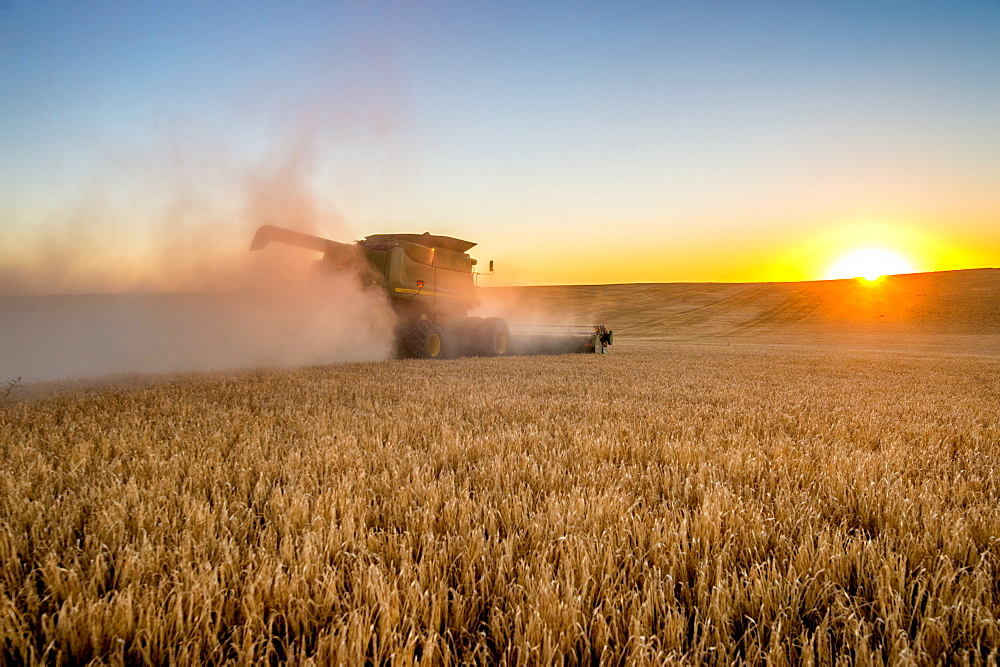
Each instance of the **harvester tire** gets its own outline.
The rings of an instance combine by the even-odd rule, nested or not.
[[[510,336],[508,323],[503,319],[498,317],[485,318],[477,328],[473,347],[474,353],[480,356],[506,356],[510,348]]]
[[[404,326],[400,333],[400,349],[403,357],[426,359],[440,359],[446,356],[445,340],[440,326],[430,320],[416,320]]]

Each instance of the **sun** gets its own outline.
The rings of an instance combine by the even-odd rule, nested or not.
[[[909,263],[898,255],[883,250],[873,249],[864,249],[850,253],[837,262],[830,271],[827,277],[829,280],[861,277],[871,281],[877,280],[879,277],[887,275],[913,272],[913,269]]]

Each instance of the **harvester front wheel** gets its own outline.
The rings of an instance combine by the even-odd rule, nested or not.
[[[445,356],[445,343],[441,328],[435,323],[428,320],[416,320],[403,327],[401,333],[400,348],[404,357],[428,359],[439,359]]]
[[[504,319],[497,317],[490,317],[482,321],[479,325],[476,339],[475,352],[481,356],[505,356],[509,350],[509,326]]]

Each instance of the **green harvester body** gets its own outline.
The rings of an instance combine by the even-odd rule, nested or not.
[[[556,330],[521,330],[511,340],[511,327],[500,317],[468,317],[468,311],[478,305],[474,268],[478,262],[467,254],[475,243],[451,237],[429,234],[375,234],[349,245],[296,231],[265,225],[258,230],[249,249],[259,250],[274,242],[322,252],[324,257],[315,263],[318,273],[349,271],[358,275],[365,286],[383,290],[393,306],[398,321],[395,333],[398,354],[405,357],[440,358],[459,356],[500,356],[513,353],[604,352],[610,350],[611,338],[604,326],[567,328]]]

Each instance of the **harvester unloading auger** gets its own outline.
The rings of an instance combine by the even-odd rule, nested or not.
[[[501,356],[515,354],[586,352],[608,352],[613,341],[613,333],[602,325],[530,327],[511,326],[500,317],[468,317],[468,311],[478,305],[473,267],[478,263],[466,253],[475,243],[450,237],[428,234],[376,234],[350,245],[295,231],[264,225],[257,230],[250,249],[259,251],[273,241],[324,253],[318,264],[324,270],[355,272],[366,287],[384,290],[397,315],[396,348],[399,356],[419,358],[444,358],[460,356]]]

